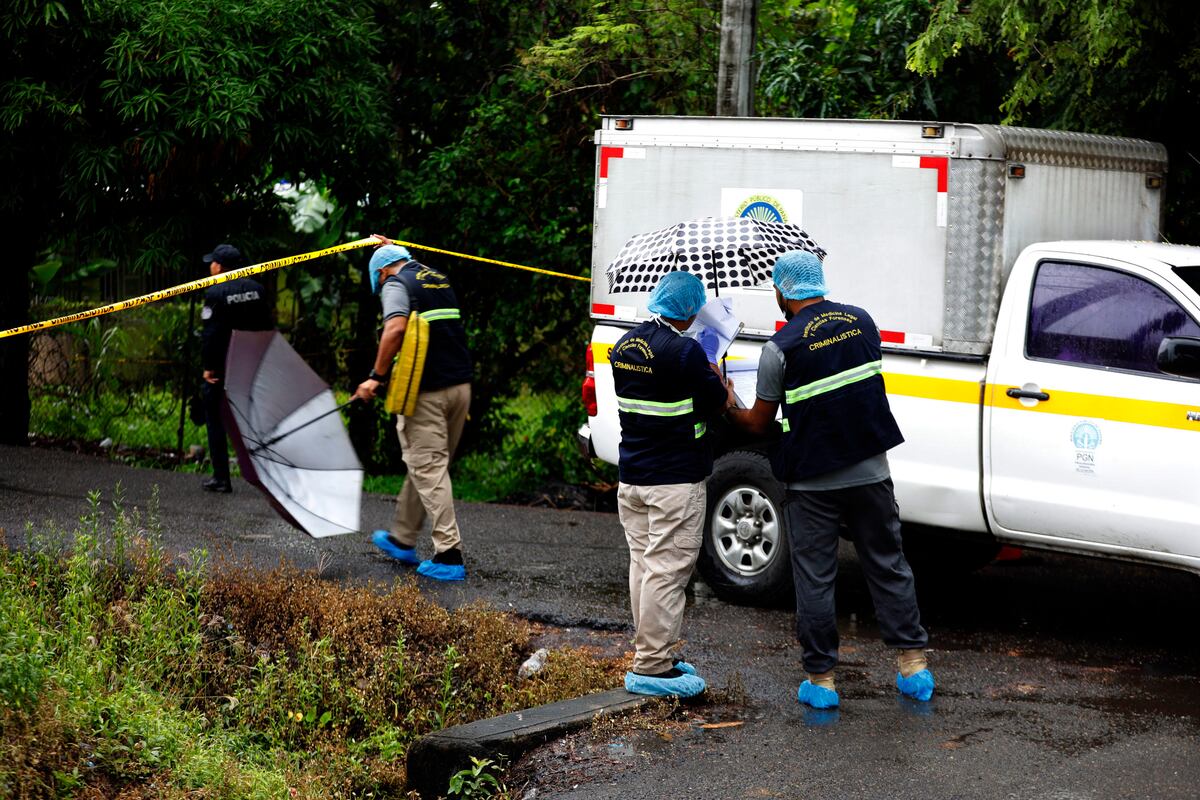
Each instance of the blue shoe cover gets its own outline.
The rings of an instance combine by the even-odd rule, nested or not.
[[[839,694],[834,690],[811,683],[808,679],[800,685],[797,696],[800,703],[816,709],[826,709],[839,707]]]
[[[677,677],[669,678],[655,677],[638,674],[630,671],[625,674],[625,687],[628,692],[643,695],[684,698],[697,696],[706,690],[706,682],[697,675],[684,673]]]
[[[935,688],[935,681],[933,675],[928,669],[924,669],[908,677],[904,677],[901,673],[897,673],[896,685],[899,692],[905,696],[922,702],[930,700]]]
[[[399,546],[392,541],[388,530],[376,530],[372,535],[372,542],[377,548],[390,557],[407,565],[418,565],[420,561],[415,552],[415,548],[404,548]]]
[[[431,560],[425,560],[420,563],[416,571],[420,575],[440,581],[463,581],[466,577],[465,566],[435,563]]]
[[[683,660],[677,660],[673,662],[673,667],[686,674],[687,675],[697,675],[697,672],[694,666]]]

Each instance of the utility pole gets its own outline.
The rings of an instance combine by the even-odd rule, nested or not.
[[[720,116],[753,116],[754,71],[751,66],[754,49],[757,11],[759,0],[723,0],[717,91],[716,114]]]

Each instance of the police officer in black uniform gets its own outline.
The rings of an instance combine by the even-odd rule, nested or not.
[[[213,475],[201,484],[206,491],[226,493],[231,491],[226,434],[222,416],[225,399],[223,379],[226,354],[233,330],[263,331],[273,329],[272,315],[265,288],[253,279],[246,277],[209,287],[205,292],[202,313],[201,351],[203,374],[202,392]],[[204,257],[212,276],[244,266],[243,256],[237,248],[229,244],[220,244]]]
[[[757,397],[751,409],[730,411],[731,422],[751,433],[763,434],[772,426],[781,401],[783,438],[773,457],[774,473],[788,487],[785,510],[796,595],[796,623],[807,678],[798,690],[799,702],[818,709],[839,705],[833,674],[837,661],[838,639],[834,602],[839,529],[843,523],[856,548],[885,643],[898,650],[897,689],[919,702],[931,699],[935,682],[925,660],[926,633],[921,625],[912,572],[903,555],[899,520],[886,452],[904,440],[890,409],[884,387],[880,333],[864,309],[827,300],[822,263],[812,252],[792,251],[778,257],[773,274],[777,300],[788,322],[763,348],[758,374]]]

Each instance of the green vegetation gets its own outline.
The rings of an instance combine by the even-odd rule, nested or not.
[[[19,236],[11,262],[22,275],[0,299],[0,326],[23,323],[33,301],[53,295],[113,299],[129,277],[162,287],[203,274],[197,258],[219,240],[235,241],[254,261],[298,253],[374,231],[424,244],[574,273],[589,272],[595,129],[600,114],[712,114],[722,5],[711,0],[670,0],[420,3],[403,0],[313,0],[299,20],[286,0],[114,0],[71,3],[18,0],[1,9],[0,125],[8,146],[0,156],[12,186],[0,201]],[[1191,107],[1200,73],[1200,4],[1173,2],[1018,2],[1006,0],[763,0],[757,16],[756,111],[758,115],[929,118],[1017,124],[1142,137],[1167,143],[1171,160],[1164,237],[1195,242],[1200,228],[1199,163],[1179,110]],[[472,418],[463,446],[464,472],[470,459],[509,463],[520,481],[479,474],[480,495],[500,496],[539,480],[543,463],[558,468],[575,424],[554,404],[561,441],[523,456],[512,449],[523,435],[541,441],[513,412],[514,398],[577,394],[589,324],[586,285],[419,251],[415,254],[448,271],[456,286],[477,365]],[[346,389],[365,377],[373,359],[379,308],[363,283],[364,252],[291,267],[265,280],[277,298],[278,322],[295,347],[331,385]],[[25,442],[29,337],[0,340],[0,442]],[[351,436],[370,474],[383,478],[401,470],[389,419],[378,410],[350,415]],[[166,368],[140,381],[168,392],[194,365],[176,324]],[[155,358],[150,327],[121,343],[127,361]],[[121,312],[114,323],[128,330],[140,312]],[[163,319],[184,320],[184,301]],[[295,191],[275,192],[283,178]]]
[[[123,447],[134,450],[173,450],[176,445],[179,422],[179,397],[175,394],[151,387],[141,392],[126,394],[123,398],[107,392],[84,404],[70,394],[39,394],[32,398],[31,427],[34,432],[51,438],[75,440],[94,444],[108,439],[118,451]],[[205,429],[184,418],[184,445],[206,443]]]
[[[582,458],[577,449],[575,433],[587,419],[575,396],[542,391],[496,400],[481,424],[475,450],[461,455],[450,465],[455,497],[468,501],[489,502],[524,496],[553,483],[587,485],[602,490],[616,483],[616,470],[612,465]],[[364,491],[391,494],[399,492],[404,479],[401,474],[390,473],[367,475],[364,481]],[[389,426],[382,429],[381,436],[392,436]],[[381,441],[380,448],[391,443]]]
[[[130,463],[195,470],[204,466],[187,458],[191,446],[207,446],[205,427],[192,421],[191,408],[185,410],[180,441],[180,383],[185,384],[188,404],[199,404],[199,365],[188,354],[188,310],[184,302],[141,307],[121,317],[97,318],[36,336],[31,373],[35,387],[31,395],[31,432],[46,440],[78,442],[93,448],[108,439],[111,454]],[[453,468],[457,496],[470,501],[492,501],[528,494],[551,482],[605,486],[616,480],[612,467],[580,458],[573,435],[586,418],[575,392],[528,392],[491,401]],[[398,456],[393,420],[376,405],[344,413],[348,421],[365,412],[374,418],[374,438],[358,447],[368,469],[366,491],[394,493],[401,487],[403,467]],[[69,313],[79,304],[54,301],[37,306],[47,316]],[[339,404],[349,400],[349,392],[342,388],[334,391]],[[323,358],[320,350],[305,353],[313,361]],[[174,455],[181,443],[184,458]]]
[[[364,165],[388,162],[387,67],[380,55],[385,43],[371,6],[351,0],[312,0],[299,15],[290,0],[76,0],[17,0],[0,6],[0,128],[6,141],[0,159],[7,182],[0,209],[18,237],[12,237],[10,290],[0,294],[0,325],[7,328],[28,319],[31,279],[37,265],[59,261],[61,276],[79,275],[86,265],[103,264],[168,281],[195,274],[197,257],[219,240],[235,239],[253,254],[290,253],[301,239],[272,189],[279,178],[309,179],[337,185],[340,200],[351,205],[366,196]],[[23,444],[28,416],[25,376],[29,337],[0,341],[0,442]]]
[[[152,509],[145,516],[93,499],[93,509],[73,535],[28,532],[28,550],[0,549],[0,796],[18,798],[117,796],[132,798],[321,798],[402,796],[405,752],[418,737],[435,729],[616,685],[620,667],[572,649],[555,649],[542,672],[527,681],[517,678],[517,667],[531,650],[529,626],[480,605],[449,612],[424,599],[411,583],[352,590],[325,583],[315,576],[284,568],[267,575],[226,571],[208,574],[200,552],[172,564],[157,542],[158,528]],[[464,778],[460,790],[475,792],[496,779],[486,764]]]
[[[498,769],[498,765],[489,759],[482,759],[471,757],[472,766],[457,773],[451,778],[449,789],[449,796],[459,797],[469,800],[473,798],[493,798],[505,795],[506,789],[497,776],[492,771]]]
[[[553,481],[577,484],[613,484],[616,478],[615,468],[600,462],[589,462],[580,456],[574,434],[587,419],[576,396],[545,392],[508,398],[494,405],[482,424],[483,434],[490,447],[485,451],[466,454],[453,469],[465,482],[479,482],[487,499],[500,499],[535,490]]]
[[[530,493],[552,481],[604,487],[615,482],[615,470],[609,464],[589,463],[578,455],[573,434],[586,419],[573,398],[544,393],[516,398],[495,405],[485,424],[493,427],[495,437],[488,450],[468,453],[451,464],[457,499],[488,503]],[[128,390],[122,395],[106,392],[84,402],[77,393],[66,389],[32,396],[31,431],[48,440],[80,442],[93,446],[108,439],[111,455],[134,465],[168,467],[191,471],[207,468],[203,463],[180,461],[168,455],[175,451],[179,421],[179,396],[151,386],[139,391]],[[365,476],[364,491],[395,495],[403,485],[404,474],[390,472]],[[184,417],[184,448],[207,445],[205,428]],[[381,429],[381,437],[391,434],[390,426]]]
[[[1164,238],[1189,245],[1200,241],[1200,194],[1195,189],[1200,173],[1193,132],[1179,114],[1193,105],[1200,83],[1200,4],[1167,0],[1089,0],[1078,2],[1015,2],[1011,0],[939,0],[933,3],[927,28],[909,45],[908,67],[917,73],[934,79],[969,62],[1002,65],[998,107],[993,111],[995,122],[1145,138],[1167,145],[1170,165]],[[970,77],[977,84],[992,80],[991,74],[981,72]]]

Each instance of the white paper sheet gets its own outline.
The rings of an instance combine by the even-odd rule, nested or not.
[[[696,338],[705,350],[711,363],[718,363],[725,354],[740,330],[742,325],[733,313],[733,298],[726,297],[709,300],[701,309],[691,327],[686,331],[686,335]]]
[[[748,408],[752,406],[756,397],[757,375],[757,368],[741,370],[729,370],[727,374],[732,383],[739,408]]]

